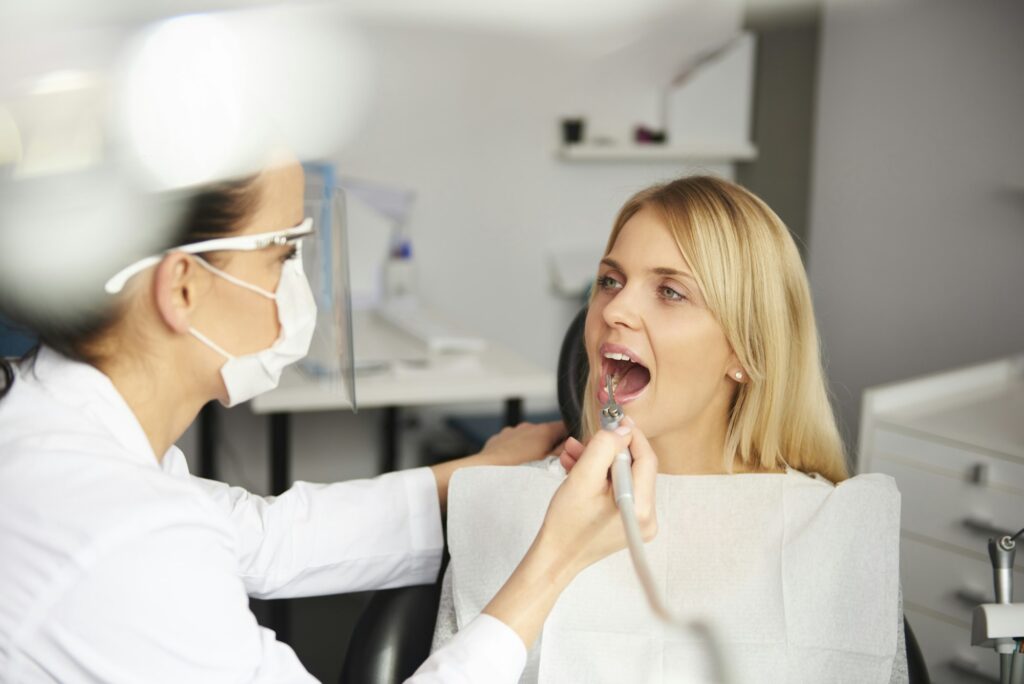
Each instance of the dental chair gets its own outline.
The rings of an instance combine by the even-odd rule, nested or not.
[[[441,591],[441,581],[447,561],[446,553],[438,581],[431,585],[377,591],[358,621],[349,645],[340,679],[341,684],[398,684],[413,674],[418,666],[429,656]],[[583,340],[586,311],[585,307],[574,318],[564,337],[559,357],[557,373],[557,393],[560,412],[570,434],[579,437],[583,395],[589,370]],[[931,684],[922,652],[913,632],[904,615],[904,627],[910,684]]]

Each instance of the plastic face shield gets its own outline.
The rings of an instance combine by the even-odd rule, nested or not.
[[[317,229],[304,242],[302,251],[303,265],[317,304],[317,322],[309,354],[296,365],[305,376],[315,380],[327,391],[337,396],[339,407],[357,410],[352,313],[352,302],[348,256],[346,211],[344,192],[335,186],[332,169],[317,165],[305,165],[306,176],[305,203],[306,215],[313,218]]]

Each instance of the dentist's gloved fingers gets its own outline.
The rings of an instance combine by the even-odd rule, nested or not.
[[[655,503],[656,479],[658,468],[658,459],[646,437],[639,428],[634,426],[630,447],[633,458],[632,470],[634,483],[635,505],[638,520],[645,541],[651,541],[657,533],[657,524]]]
[[[560,463],[567,473],[573,468],[582,454],[584,449],[584,445],[573,437],[569,437],[562,446],[559,456]]]
[[[493,465],[515,465],[541,459],[551,454],[553,449],[566,435],[566,428],[560,420],[541,424],[522,423],[514,427],[507,427],[489,439],[481,452],[482,462]]]
[[[629,447],[631,435],[634,430],[631,420],[627,418],[616,432],[605,430],[600,430],[591,438],[573,467],[572,475],[579,473],[578,478],[593,483],[606,482],[608,478],[608,472],[616,455]]]
[[[537,424],[537,427],[548,432],[548,439],[551,446],[566,438],[568,432],[565,424],[560,420]]]

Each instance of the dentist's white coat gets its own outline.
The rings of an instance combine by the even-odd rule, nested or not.
[[[32,370],[22,368],[9,395],[0,401],[0,682],[313,682],[291,649],[258,624],[248,607],[248,596],[275,598],[317,595],[433,582],[437,576],[443,544],[436,485],[429,469],[418,469],[362,481],[323,485],[299,482],[278,498],[262,498],[235,487],[190,476],[183,454],[174,446],[158,461],[138,421],[108,378],[97,370],[43,348]],[[446,648],[434,654],[410,681],[416,683],[515,682],[525,662],[526,651],[519,637],[499,620],[481,615]]]

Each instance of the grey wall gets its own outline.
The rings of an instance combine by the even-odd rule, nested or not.
[[[811,282],[825,347],[829,374],[846,435],[854,435],[859,418],[859,404],[863,388],[1024,350],[1024,96],[1024,4],[1013,0],[901,0],[888,3],[836,1],[825,3],[813,180],[809,261]]]
[[[799,11],[781,13],[752,12],[746,17],[745,27],[757,34],[752,138],[758,148],[757,160],[737,165],[737,180],[767,202],[788,226],[806,256],[815,100],[820,30],[820,10],[814,4]]]

